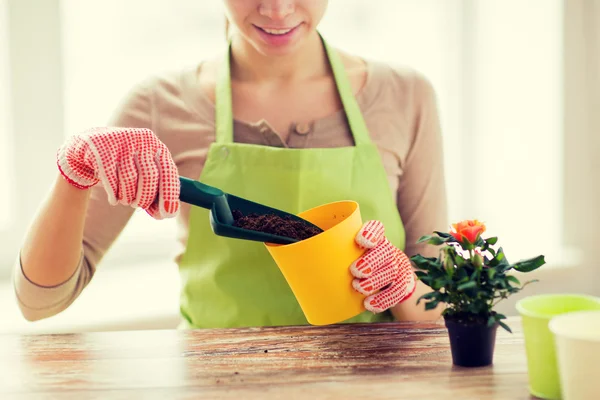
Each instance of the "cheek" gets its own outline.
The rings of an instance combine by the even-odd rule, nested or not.
[[[259,7],[260,0],[224,0],[225,11],[229,19],[234,23],[239,24],[243,22],[251,13]]]
[[[328,0],[304,0],[299,2],[303,7],[306,13],[309,14],[311,22],[315,26],[319,24],[323,17],[326,11],[328,4]]]

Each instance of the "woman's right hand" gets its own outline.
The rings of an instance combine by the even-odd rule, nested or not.
[[[94,186],[100,181],[108,195],[108,200],[111,205],[121,204],[144,209],[155,219],[171,218],[178,214],[180,204],[179,200],[180,186],[178,170],[165,144],[161,142],[151,130],[134,128],[111,128],[103,127],[88,130],[70,137],[57,152],[57,165],[64,178],[75,187],[85,189]]]

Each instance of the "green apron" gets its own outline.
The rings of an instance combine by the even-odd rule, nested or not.
[[[353,200],[359,203],[363,221],[374,219],[384,222],[388,239],[399,248],[404,248],[404,230],[378,150],[372,142],[341,60],[336,52],[323,41],[354,140],[355,147],[294,149],[234,143],[229,50],[218,78],[216,90],[216,140],[210,147],[206,162],[199,180],[229,193],[293,213],[297,213],[325,203],[343,200]],[[208,210],[192,206],[190,213],[188,243],[179,264],[182,285],[180,307],[183,320],[181,328],[216,328],[309,324],[284,277],[262,243],[216,236],[211,230]],[[393,317],[389,311],[377,314],[367,311],[345,322],[392,321]]]

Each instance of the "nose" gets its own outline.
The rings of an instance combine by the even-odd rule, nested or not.
[[[259,12],[260,14],[273,20],[282,20],[295,12],[295,0],[273,0],[271,1],[262,1],[259,7]]]

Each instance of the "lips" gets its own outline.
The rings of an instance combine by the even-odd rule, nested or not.
[[[269,45],[278,47],[285,46],[293,42],[297,34],[302,23],[292,27],[262,27],[255,25],[254,26],[257,31],[265,43]]]
[[[290,32],[290,31],[295,28],[292,28],[276,29],[262,28],[260,27],[258,28],[269,34],[276,35],[284,35]]]
[[[255,27],[264,32],[271,35],[280,36],[289,33],[295,29],[299,26],[299,24],[291,27],[264,27],[256,25],[255,26]]]

